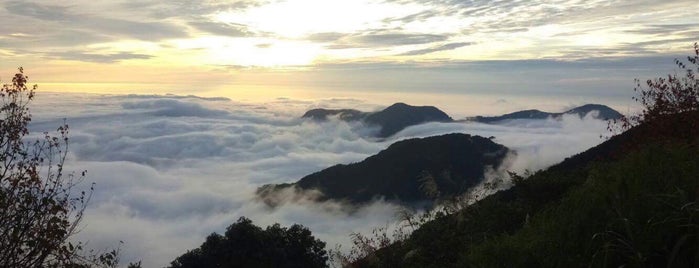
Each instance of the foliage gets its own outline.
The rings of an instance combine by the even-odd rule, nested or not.
[[[620,124],[626,131],[587,151],[567,159],[549,169],[524,176],[510,173],[514,184],[512,188],[498,192],[458,211],[436,217],[418,228],[407,238],[365,254],[366,258],[361,258],[349,264],[365,267],[644,267],[693,267],[699,264],[699,159],[697,89],[696,71],[677,61],[685,76],[670,75],[668,79],[649,80],[646,88],[636,87],[640,94],[638,98],[645,110],[639,115],[624,118],[626,125]],[[699,47],[695,44],[695,56],[689,58],[689,63],[699,66]]]
[[[319,190],[323,195],[320,199],[330,199],[357,204],[367,203],[381,197],[388,201],[410,205],[419,208],[425,205],[430,205],[437,200],[461,194],[481,182],[484,175],[485,167],[490,166],[497,169],[502,163],[508,152],[507,148],[484,137],[456,133],[432,137],[409,139],[394,143],[384,150],[360,162],[346,165],[337,165],[306,176],[294,184],[266,185],[258,189],[258,195],[264,200],[274,200],[278,191],[288,187],[295,187],[304,191]]]
[[[339,244],[335,249],[330,251],[331,262],[342,267],[390,267],[398,265],[405,266],[409,264],[405,262],[421,255],[416,249],[406,253],[400,250],[413,246],[411,242],[415,240],[413,232],[425,230],[424,225],[442,221],[459,213],[463,213],[470,205],[486,196],[491,192],[496,191],[502,187],[504,180],[500,178],[492,178],[462,194],[439,199],[436,205],[425,211],[418,211],[405,207],[398,211],[398,222],[394,224],[376,228],[368,235],[353,232],[350,236],[352,245],[348,252],[343,252]],[[433,178],[429,173],[425,172],[420,180],[423,184],[421,188],[426,194],[438,196],[442,193],[434,185]],[[446,237],[434,242],[441,243],[450,239]],[[511,172],[510,176],[522,177]],[[443,253],[453,252],[448,249]],[[528,170],[526,176],[530,175]]]
[[[264,230],[253,224],[251,220],[241,217],[237,222],[229,226],[224,235],[214,233],[208,236],[203,244],[198,248],[191,250],[177,258],[171,263],[171,267],[293,267],[326,267],[328,258],[324,242],[314,238],[308,229],[300,225],[293,225],[289,228],[281,227],[278,223],[268,227]]]
[[[18,72],[12,79],[12,84],[3,84],[0,90],[0,267],[116,267],[118,263],[118,249],[102,253],[90,250],[85,254],[82,243],[70,241],[83,217],[84,211],[92,193],[92,187],[87,191],[78,191],[76,187],[84,178],[85,171],[78,174],[64,172],[64,163],[68,150],[68,124],[58,127],[56,137],[44,132],[43,138],[31,141],[26,137],[30,134],[27,126],[31,120],[29,105],[34,98],[37,86],[27,87],[28,77],[20,67]]]
[[[645,266],[690,267],[697,262],[696,255],[699,238],[699,219],[696,190],[699,186],[699,155],[695,148],[682,145],[667,146],[652,146],[631,154],[617,163],[599,163],[594,166],[587,177],[585,183],[567,194],[560,204],[552,204],[540,213],[533,215],[530,221],[519,231],[511,235],[501,235],[477,245],[460,258],[462,263],[476,263],[482,266],[535,266],[539,267],[624,266],[640,267]],[[510,258],[500,258],[507,254]]]
[[[686,63],[676,58],[675,63],[679,69],[680,76],[676,73],[667,75],[667,77],[662,77],[646,80],[644,87],[639,79],[635,80],[636,86],[633,90],[639,94],[633,99],[641,104],[643,109],[641,113],[622,118],[609,126],[611,131],[616,129],[627,130],[635,126],[646,123],[654,125],[653,128],[659,132],[652,134],[661,135],[674,134],[674,126],[668,125],[665,119],[668,115],[672,115],[685,117],[684,124],[691,124],[690,133],[686,133],[688,137],[694,137],[698,133],[699,125],[699,77],[696,76],[699,72],[699,44],[694,42],[694,55],[688,56]]]
[[[24,137],[29,134],[27,126],[31,119],[28,105],[34,97],[35,86],[27,88],[27,77],[20,68],[19,73],[14,76],[11,84],[4,84],[0,92],[1,107],[0,134],[0,188],[0,266],[13,267],[61,266],[71,262],[81,246],[70,243],[68,239],[74,232],[81,219],[90,194],[82,192],[77,195],[71,192],[76,184],[83,178],[84,172],[78,176],[63,173],[63,164],[66,154],[68,125],[58,127],[58,137],[53,137],[46,132],[43,139],[30,143],[25,142]]]

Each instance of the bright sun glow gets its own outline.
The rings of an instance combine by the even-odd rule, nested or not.
[[[203,61],[210,65],[252,67],[277,67],[301,65],[309,65],[315,60],[319,52],[320,46],[314,44],[300,41],[259,38],[234,38],[209,36],[195,39],[190,39],[178,40],[175,44],[179,49],[197,51],[198,61]],[[184,55],[175,55],[174,57],[187,57]]]
[[[566,61],[602,57],[639,57],[680,53],[696,40],[696,19],[699,15],[695,0],[644,1],[498,1],[416,0],[217,0],[195,1],[97,1],[91,0],[45,1],[0,1],[0,12],[6,20],[0,32],[0,69],[12,72],[18,66],[44,71],[35,75],[49,82],[136,82],[171,83],[173,78],[184,77],[196,72],[201,79],[217,85],[245,81],[255,84],[280,83],[287,80],[272,76],[257,79],[256,73],[288,74],[293,70],[303,74],[311,70],[329,72],[357,70],[368,73],[363,69],[411,66],[442,66],[459,65],[473,61],[534,60],[549,59]]]
[[[243,12],[220,12],[213,17],[217,20],[223,22],[244,24],[268,32],[272,32],[287,38],[301,38],[308,34],[323,32],[354,32],[364,29],[382,26],[382,18],[406,16],[425,9],[416,5],[398,6],[394,4],[365,1],[339,1],[317,0],[289,0],[273,5],[265,5]],[[267,18],[262,20],[259,18]]]
[[[241,42],[233,42],[228,47],[210,49],[208,53],[212,61],[224,65],[228,65],[232,64],[246,66],[277,67],[295,65],[307,65],[312,63],[317,53],[315,47],[299,42],[272,41],[267,43]]]

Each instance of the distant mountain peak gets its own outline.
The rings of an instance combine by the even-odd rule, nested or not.
[[[454,120],[444,112],[433,106],[413,106],[403,103],[396,103],[383,110],[375,113],[370,114],[365,118],[365,122],[371,124],[381,126],[380,137],[388,137],[393,135],[409,126],[430,122],[451,122]]]
[[[487,138],[465,134],[454,133],[438,136],[403,140],[394,143],[384,150],[357,163],[345,165],[336,165],[309,175],[292,184],[266,185],[258,189],[257,193],[260,198],[271,205],[276,205],[277,194],[286,189],[299,193],[312,192],[317,200],[332,200],[359,203],[369,202],[378,198],[405,204],[414,204],[434,201],[438,198],[461,194],[482,181],[486,167],[498,168],[509,151],[505,146],[498,144]],[[427,179],[433,186],[435,192],[424,192],[424,184]]]
[[[318,121],[323,121],[328,120],[328,117],[337,116],[340,120],[347,121],[355,121],[363,119],[368,113],[362,112],[358,110],[352,109],[328,109],[319,108],[315,109],[312,109],[306,112],[301,118],[309,118]]]
[[[605,105],[599,104],[586,104],[569,110],[563,113],[566,114],[576,114],[582,117],[586,116],[588,114],[593,111],[597,111],[599,113],[595,116],[599,119],[606,120],[612,120],[621,118],[623,115],[617,111]]]
[[[602,120],[612,120],[621,118],[623,115],[617,111],[605,105],[599,104],[587,104],[573,108],[564,112],[556,113],[545,112],[535,109],[524,110],[510,113],[499,116],[477,116],[468,119],[471,121],[486,123],[494,123],[506,120],[523,119],[536,119],[559,118],[566,114],[575,114],[582,118],[589,114],[590,112],[597,111],[596,118]]]
[[[351,109],[313,109],[306,112],[301,118],[308,118],[320,121],[328,120],[329,117],[336,116],[341,120],[346,121],[362,121],[367,124],[379,126],[381,129],[377,136],[384,138],[389,137],[410,126],[431,122],[452,122],[453,120],[450,116],[434,106],[413,106],[401,102],[397,102],[380,111],[369,113]]]
[[[415,107],[402,102],[398,102],[396,103],[395,103],[386,108],[387,109],[395,108],[406,107]]]

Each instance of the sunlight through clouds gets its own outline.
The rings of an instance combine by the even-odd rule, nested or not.
[[[337,68],[326,70],[328,66],[344,65],[342,77],[353,79],[350,84],[361,84],[375,74],[362,74],[361,66],[386,72],[385,66],[407,65],[411,71],[377,74],[393,81],[409,81],[416,76],[410,72],[429,73],[425,66],[451,66],[516,61],[524,63],[543,59],[555,61],[596,61],[600,64],[610,59],[654,64],[652,57],[672,58],[689,48],[698,34],[696,1],[687,0],[657,1],[594,1],[560,0],[543,3],[535,1],[510,1],[372,0],[350,1],[302,0],[268,1],[130,1],[98,2],[82,0],[69,3],[47,1],[4,1],[0,3],[0,15],[7,19],[0,31],[1,70],[6,74],[19,66],[43,70],[32,74],[39,80],[56,84],[94,82],[92,77],[70,74],[47,67],[71,65],[70,69],[84,70],[110,82],[135,83],[147,82],[155,87],[167,88],[180,82],[169,79],[185,70],[199,74],[210,73],[207,84],[216,86],[236,84],[269,85],[284,83],[293,87],[307,87],[307,82],[298,84],[288,79],[289,72],[306,77],[306,70],[338,72]],[[470,76],[460,87],[465,93],[485,88],[473,88],[470,82],[482,84],[491,79],[486,75],[462,72],[453,74],[447,80]],[[404,82],[391,87],[414,87],[415,83]],[[550,83],[543,86],[550,90],[558,90],[558,85]],[[537,74],[535,80],[547,80],[546,74]],[[603,74],[596,74],[598,80],[610,80]],[[507,76],[517,76],[519,71],[513,70]],[[503,85],[498,90],[516,90]]]
[[[381,20],[387,17],[408,15],[424,8],[417,5],[410,5],[408,8],[389,3],[362,0],[356,1],[299,0],[289,0],[268,4],[242,11],[235,11],[221,12],[213,15],[218,21],[230,23],[242,23],[263,31],[273,33],[282,38],[302,38],[306,35],[313,33],[326,32],[336,32],[347,33],[382,27]]]
[[[70,154],[65,166],[73,170],[89,170],[84,188],[95,182],[95,191],[77,238],[90,242],[90,247],[99,249],[113,247],[117,240],[125,242],[120,256],[125,263],[143,259],[144,267],[162,267],[179,255],[200,244],[209,233],[222,231],[239,217],[244,216],[263,226],[279,223],[286,226],[296,223],[306,226],[331,249],[339,244],[348,249],[351,232],[370,233],[372,229],[396,221],[399,206],[379,200],[352,213],[339,203],[290,203],[273,209],[255,200],[255,190],[264,184],[292,182],[312,173],[339,163],[353,163],[377,153],[398,140],[452,133],[464,133],[485,136],[495,136],[495,141],[517,151],[518,155],[511,168],[515,171],[543,168],[601,142],[599,135],[606,132],[606,122],[590,118],[565,117],[561,120],[516,120],[500,125],[473,123],[430,123],[409,127],[383,141],[366,135],[372,128],[361,123],[332,120],[323,123],[300,119],[304,111],[316,107],[341,108],[351,107],[369,111],[384,107],[359,99],[341,99],[335,98],[312,100],[288,98],[266,103],[246,103],[225,98],[170,95],[118,95],[41,93],[31,109],[34,115],[30,128],[35,135],[54,130],[66,117],[70,128]],[[512,104],[500,104],[513,110]]]

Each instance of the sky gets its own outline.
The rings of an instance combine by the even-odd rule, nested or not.
[[[78,187],[86,189],[94,182],[94,190],[78,234],[72,239],[87,242],[87,248],[99,250],[117,247],[122,240],[120,260],[122,264],[142,260],[145,267],[163,267],[179,255],[202,244],[206,236],[214,232],[223,233],[225,228],[242,216],[250,218],[256,225],[264,227],[276,223],[286,226],[299,223],[307,227],[332,250],[339,244],[345,251],[350,248],[350,235],[353,231],[369,235],[374,228],[392,226],[398,221],[399,206],[379,201],[361,207],[353,213],[343,205],[332,202],[315,203],[306,201],[289,202],[272,209],[256,199],[255,190],[264,184],[294,182],[309,174],[337,164],[353,163],[375,154],[399,140],[453,133],[464,133],[486,137],[495,136],[494,141],[516,151],[498,170],[487,173],[489,178],[504,178],[506,170],[518,172],[541,169],[604,141],[599,135],[606,135],[606,121],[567,115],[561,120],[519,120],[496,125],[473,123],[431,123],[410,127],[385,140],[379,140],[369,135],[377,129],[358,122],[349,123],[337,120],[317,122],[300,118],[304,111],[317,107],[356,107],[366,111],[381,109],[380,105],[353,99],[318,99],[314,101],[284,98],[262,104],[242,102],[219,97],[211,98],[176,95],[118,95],[71,93],[38,93],[30,107],[33,116],[30,128],[33,137],[43,137],[43,132],[53,133],[65,118],[69,127],[69,153],[64,167],[67,172],[87,170],[87,175]]]
[[[6,80],[18,66],[23,66],[43,90],[108,93],[168,93],[226,97],[244,100],[269,100],[279,97],[314,98],[370,96],[382,99],[387,103],[399,93],[411,95],[410,102],[422,100],[421,94],[442,94],[447,99],[465,100],[465,96],[495,95],[576,97],[593,101],[607,100],[618,107],[629,98],[634,78],[644,79],[672,72],[674,58],[687,55],[699,35],[699,3],[694,0],[564,0],[542,1],[505,0],[363,0],[341,1],[314,0],[170,1],[12,1],[2,0],[0,4],[0,70]]]
[[[121,240],[124,262],[142,260],[145,267],[162,267],[179,255],[200,245],[206,235],[222,231],[241,216],[249,217],[258,225],[302,223],[332,248],[337,244],[348,245],[350,232],[370,233],[372,229],[396,221],[397,206],[378,201],[350,215],[339,203],[288,203],[274,210],[255,200],[254,191],[263,184],[292,182],[334,164],[361,161],[398,140],[457,132],[491,137],[518,153],[505,167],[515,171],[542,169],[603,141],[599,136],[607,134],[605,122],[588,118],[566,117],[560,120],[521,120],[498,125],[471,123],[431,123],[408,128],[384,141],[366,135],[373,130],[359,122],[309,122],[299,117],[310,108],[353,108],[372,112],[398,101],[416,105],[435,105],[456,119],[477,115],[495,115],[533,107],[555,113],[589,102],[607,104],[625,114],[638,108],[632,102],[634,78],[647,79],[674,72],[674,60],[690,53],[694,42],[699,41],[699,3],[695,0],[563,0],[541,1],[513,0],[361,0],[125,1],[116,0],[32,1],[0,1],[0,82],[6,83],[20,65],[39,88],[32,110],[32,134],[51,132],[66,119],[71,128],[70,153],[65,166],[72,170],[88,170],[87,182],[96,182],[95,192],[87,210],[83,228],[76,238],[97,249],[112,247]]]

